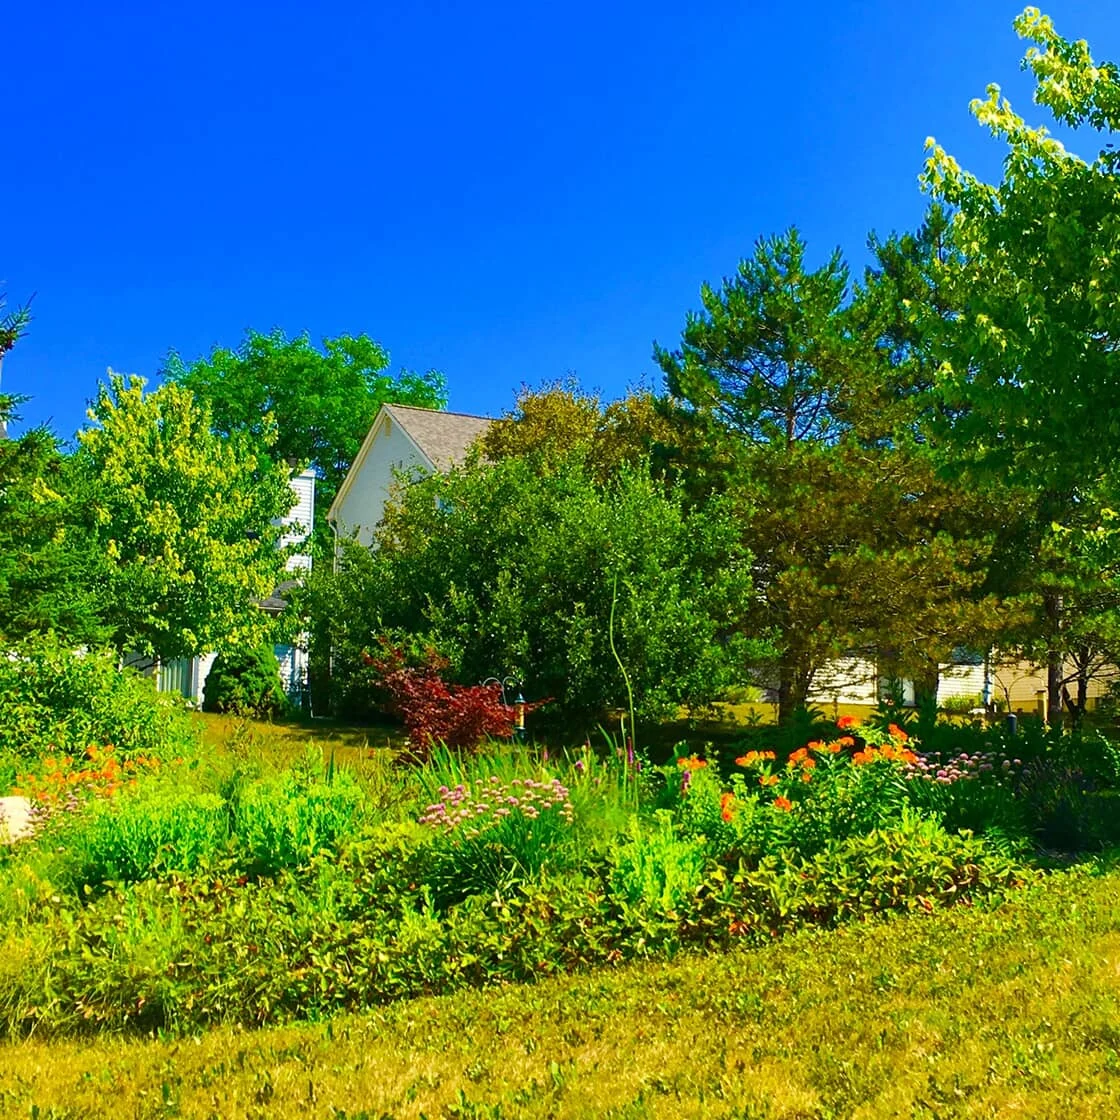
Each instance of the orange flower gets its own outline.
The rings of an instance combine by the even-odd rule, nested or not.
[[[792,808],[792,802],[784,796],[779,796],[775,799],[774,804],[775,808],[784,811],[790,811]]]
[[[822,741],[812,741],[807,744],[807,749],[811,751],[818,751],[816,752],[826,751],[829,747]]]
[[[677,763],[678,767],[692,771],[696,771],[705,767],[708,765],[707,761],[699,758],[694,755],[687,758],[678,758]]]
[[[759,752],[753,750],[735,760],[737,766],[746,767],[751,765],[759,759]]]
[[[907,732],[892,722],[887,729],[892,738],[902,744],[906,743],[909,738]]]
[[[807,759],[808,753],[808,749],[803,747],[789,755],[788,763],[791,765],[795,765]]]
[[[879,757],[873,747],[867,747],[862,750],[855,752],[852,756],[852,762],[857,765],[875,761]]]
[[[764,751],[759,754],[760,759],[765,760],[773,760],[777,757],[774,751]]]
[[[812,780],[812,776],[810,771],[806,769],[802,771],[801,777],[802,783],[807,783]]]
[[[777,784],[778,780],[778,775],[764,775],[759,776],[759,784],[762,786],[772,786]]]
[[[843,747],[855,746],[855,739],[850,736],[842,736],[836,743],[836,749],[838,750]]]
[[[837,727],[842,730],[846,730],[855,727],[859,726],[859,720],[855,717],[851,715],[844,715],[837,720]]]
[[[735,800],[733,795],[726,791],[721,797],[720,805],[721,809],[721,817],[725,822],[729,822],[733,819],[735,807]]]

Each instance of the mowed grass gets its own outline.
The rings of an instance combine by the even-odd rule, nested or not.
[[[652,1117],[825,1118],[974,1117],[1102,1118],[1120,1115],[1120,874],[1057,873],[993,912],[954,911],[797,935],[761,950],[633,966],[523,986],[407,1002],[364,1015],[258,1032],[220,1030],[186,1040],[104,1038],[46,1044],[34,1040],[0,1046],[0,1114],[6,1117],[326,1117],[367,1118]]]
[[[304,754],[310,746],[318,747],[327,759],[334,752],[336,760],[358,765],[380,750],[400,750],[404,742],[404,734],[392,728],[348,726],[324,720],[301,722],[270,722],[235,716],[196,712],[193,717],[198,724],[204,746],[210,751],[237,752],[264,758],[279,766],[289,765]]]

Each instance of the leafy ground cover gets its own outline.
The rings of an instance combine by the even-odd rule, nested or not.
[[[1115,871],[1061,871],[987,912],[969,908],[860,923],[832,931],[806,930],[765,948],[637,964],[488,991],[404,1001],[372,1012],[253,1032],[224,1028],[181,1039],[99,1038],[81,1041],[28,1041],[0,1046],[0,1115],[68,1120],[99,1116],[431,1118],[596,1117],[747,1117],[807,1120],[975,1117],[1096,1118],[1120,1112],[1120,878]]]

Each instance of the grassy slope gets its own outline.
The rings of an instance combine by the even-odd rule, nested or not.
[[[163,1041],[105,1038],[81,1042],[0,1046],[0,1116],[16,1116],[355,1117],[779,1117],[788,1118],[1103,1117],[1120,1115],[1120,872],[1093,878],[1079,873],[1058,875],[994,913],[958,912],[799,935],[761,951],[634,966],[530,986],[405,1003],[372,1014],[252,1033],[216,1031],[194,1040]]]

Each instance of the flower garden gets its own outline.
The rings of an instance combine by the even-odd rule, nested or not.
[[[35,805],[35,835],[4,848],[0,864],[0,1021],[12,1038],[127,1030],[185,1032],[221,1024],[252,1026],[327,1016],[417,997],[518,982],[691,952],[762,948],[804,928],[830,928],[898,912],[926,914],[957,906],[995,908],[1056,865],[1106,850],[1117,838],[1113,802],[1119,754],[1104,736],[956,725],[885,712],[832,724],[809,714],[798,728],[750,728],[734,750],[683,743],[659,761],[607,737],[563,750],[489,739],[457,752],[434,746],[420,764],[389,748],[278,754],[264,730],[235,723],[219,743],[202,741],[198,719],[152,692],[149,684],[94,656],[64,661],[41,649],[22,662],[2,701],[6,792],[21,792]]]

